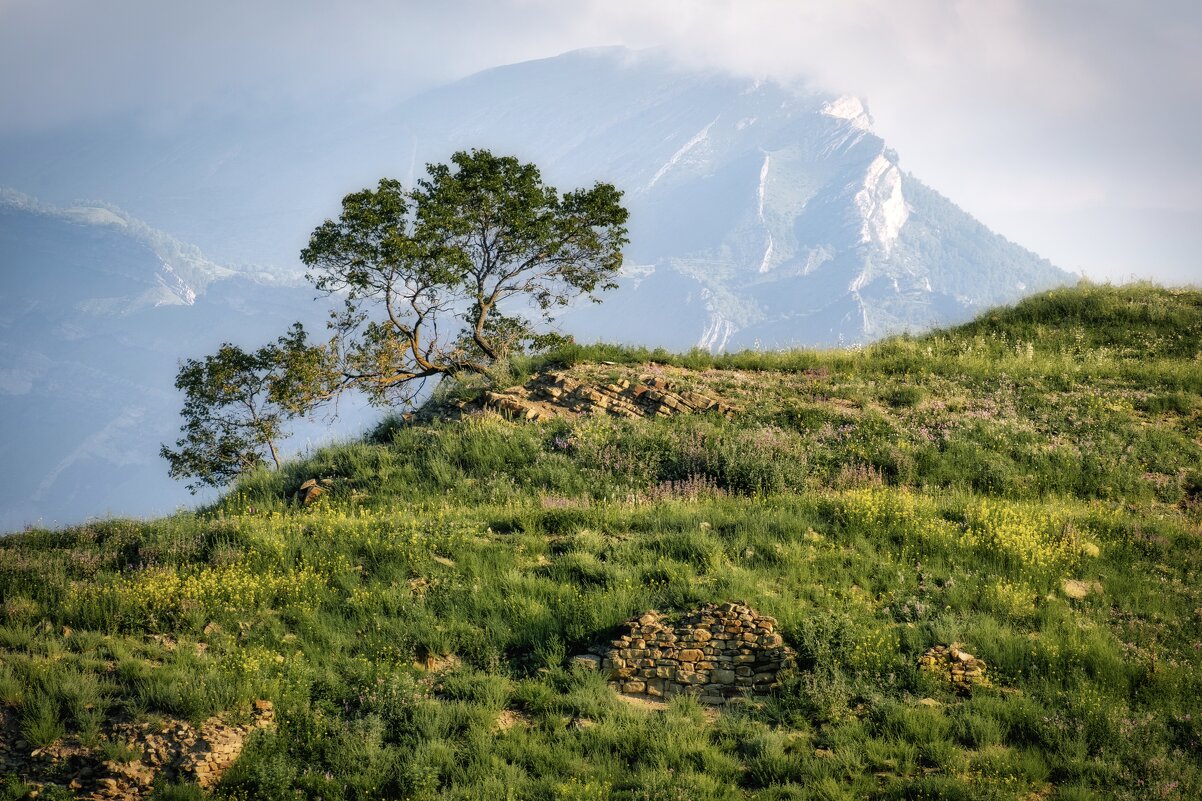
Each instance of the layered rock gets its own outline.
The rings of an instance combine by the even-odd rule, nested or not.
[[[644,375],[634,382],[623,379],[607,384],[583,382],[563,372],[551,371],[537,375],[523,386],[500,391],[485,392],[482,402],[483,408],[513,418],[535,420],[590,414],[605,414],[629,418],[665,416],[703,412],[715,412],[731,417],[735,410],[718,399],[697,392],[676,388],[660,376]]]
[[[674,623],[656,611],[650,611],[626,622],[608,647],[599,646],[581,660],[593,664],[608,674],[611,684],[618,692],[666,698],[679,694],[695,695],[704,704],[720,705],[749,696],[768,694],[778,686],[780,672],[793,666],[796,656],[784,643],[773,618],[761,615],[742,603],[726,603],[719,605],[711,604],[691,613]]]

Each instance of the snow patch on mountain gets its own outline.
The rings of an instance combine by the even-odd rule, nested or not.
[[[649,190],[665,175],[695,148],[707,139],[710,130],[720,117],[720,115],[711,121],[673,153],[669,160],[659,168],[645,188],[645,190]]]
[[[757,214],[760,224],[764,226],[767,236],[767,244],[757,272],[764,273],[769,269],[774,247],[774,241],[771,230],[768,228],[764,213],[765,198],[771,158],[770,153],[765,153],[759,176],[759,181],[757,189]]]
[[[178,303],[184,305],[193,305],[197,297],[196,291],[183,280],[167,261],[161,261],[160,272],[156,275],[156,279],[160,286],[169,293],[170,299],[165,301],[166,304],[174,305]],[[154,305],[164,305],[164,301],[157,301]]]
[[[657,267],[653,264],[639,264],[632,262],[624,262],[620,270],[623,285],[633,288],[637,288],[643,281],[655,274]]]

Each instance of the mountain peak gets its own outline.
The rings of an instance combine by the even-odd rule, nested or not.
[[[569,309],[560,324],[575,335],[678,348],[732,349],[865,342],[895,332],[958,322],[985,308],[1067,281],[1068,276],[1034,254],[999,237],[899,168],[896,154],[876,132],[866,101],[855,94],[836,95],[706,68],[689,68],[665,51],[601,48],[490,70],[405,103],[380,128],[381,139],[415,163],[444,161],[454,148],[485,146],[531,159],[556,185],[571,186],[603,179],[624,190],[631,213],[631,243],[625,256],[640,272],[608,297],[602,306]]]
[[[852,126],[865,130],[870,130],[874,122],[863,99],[853,95],[842,95],[826,103],[821,109],[821,113],[834,118],[848,121]]]

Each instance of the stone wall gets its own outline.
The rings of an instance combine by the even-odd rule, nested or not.
[[[920,668],[948,679],[957,691],[965,693],[970,692],[974,686],[988,686],[990,682],[986,676],[987,664],[961,648],[959,644],[953,644],[949,646],[936,645],[923,654],[919,661]]]
[[[627,621],[610,645],[595,647],[589,656],[581,658],[581,663],[591,663],[609,675],[611,685],[620,692],[666,698],[683,693],[695,695],[704,704],[719,705],[744,696],[767,694],[778,686],[780,670],[793,666],[795,656],[775,630],[776,621],[738,603],[704,606],[673,623],[657,612],[651,611]]]

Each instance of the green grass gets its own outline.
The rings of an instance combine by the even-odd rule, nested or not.
[[[104,521],[59,531],[33,530],[0,541],[0,703],[32,744],[70,737],[114,751],[100,735],[111,721],[244,715],[257,697],[275,701],[280,730],[258,734],[213,795],[224,798],[758,799],[974,799],[1195,798],[1202,788],[1202,293],[1149,287],[1082,287],[1045,294],[957,329],[888,341],[859,351],[675,355],[605,346],[575,347],[510,364],[515,380],[552,364],[587,378],[625,377],[652,370],[730,400],[743,410],[731,421],[709,416],[641,421],[594,419],[528,424],[492,419],[413,426],[386,420],[369,440],[324,449],[277,472],[249,475],[212,508],[148,522]],[[774,617],[800,662],[776,696],[711,720],[687,697],[651,714],[616,700],[599,676],[570,669],[568,657],[647,608],[676,611],[737,598]],[[916,665],[926,648],[958,641],[988,663],[991,685],[965,697]],[[334,479],[329,493],[309,509],[296,504],[295,489],[311,476]],[[1076,601],[1061,591],[1065,578],[1098,583],[1102,589]],[[203,798],[194,786],[162,785],[158,798]],[[452,667],[428,673],[429,658]]]

